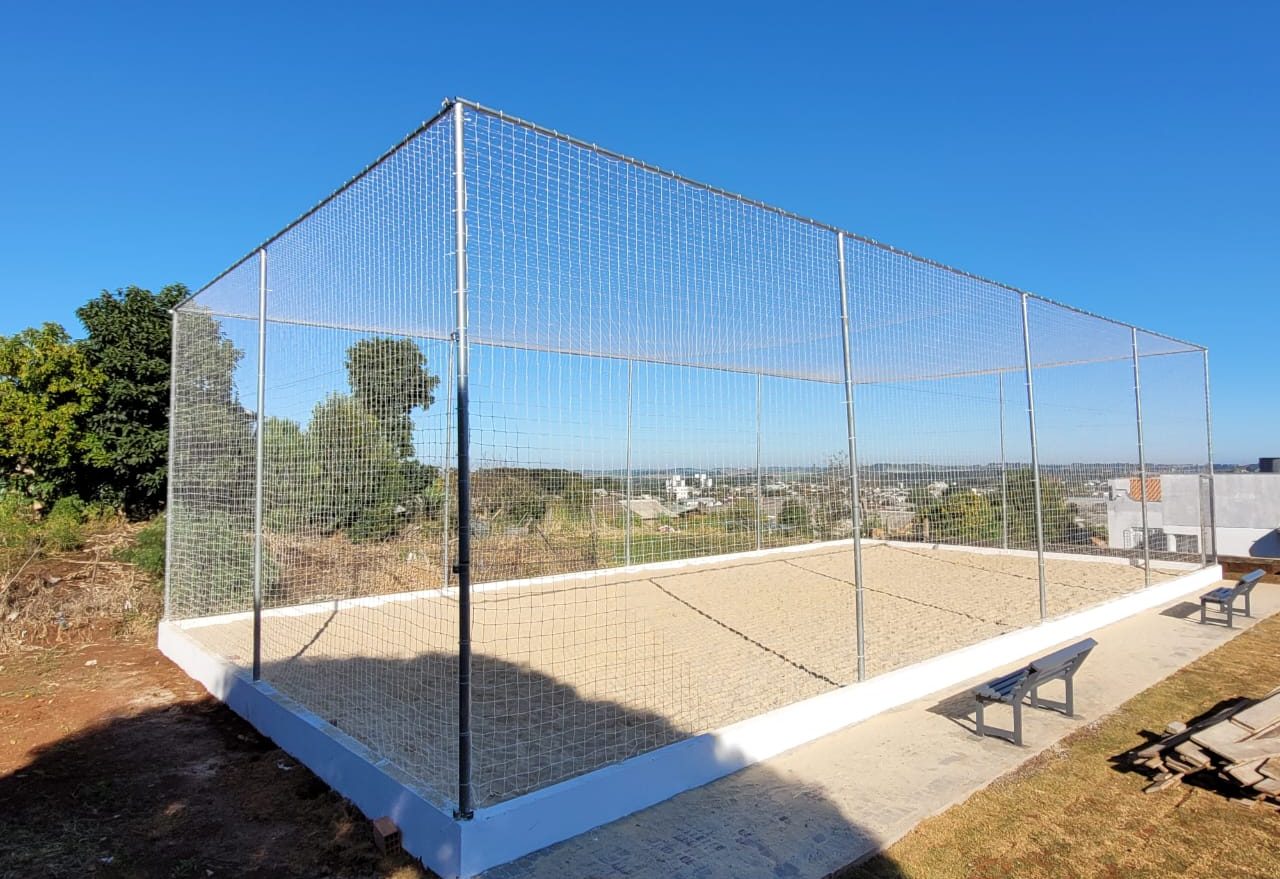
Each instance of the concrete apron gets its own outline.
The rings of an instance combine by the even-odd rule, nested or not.
[[[1280,609],[1280,586],[1263,583],[1253,591],[1253,620],[1237,616],[1235,630],[1221,625],[1201,626],[1195,596],[1109,625],[1092,634],[1100,642],[1076,677],[1076,718],[1044,710],[1024,709],[1024,748],[994,738],[976,739],[966,694],[969,688],[1023,663],[990,672],[963,685],[885,713],[590,832],[483,873],[485,879],[557,879],[594,876],[652,877],[659,879],[748,879],[752,877],[821,878],[840,868],[872,856],[902,837],[923,819],[948,809],[1053,745],[1074,730],[1100,719],[1129,699]],[[990,724],[1011,728],[1010,710],[998,705],[987,711]],[[1048,699],[1061,699],[1061,683],[1050,684],[1041,694]]]

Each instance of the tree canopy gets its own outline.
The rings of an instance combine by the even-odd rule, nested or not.
[[[104,376],[97,405],[86,420],[95,447],[93,464],[103,471],[99,499],[121,507],[134,519],[156,513],[163,505],[166,482],[171,325],[169,310],[188,294],[184,285],[170,285],[155,293],[134,286],[112,293],[105,291],[76,311],[88,334],[80,345],[89,364]]]
[[[64,328],[51,322],[39,328],[30,328],[8,337],[0,337],[0,466],[4,469],[6,485],[43,503],[61,496],[84,491],[89,485],[87,462],[101,456],[101,440],[88,429],[93,415],[100,411],[107,377],[92,365],[83,345],[73,342]]]

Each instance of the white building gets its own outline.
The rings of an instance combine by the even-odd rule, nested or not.
[[[1217,553],[1231,556],[1280,557],[1280,474],[1269,473],[1215,474],[1214,481],[1214,501]],[[1201,552],[1202,531],[1208,527],[1209,482],[1207,477],[1194,474],[1167,474],[1148,477],[1148,532],[1152,550],[1193,554]],[[1108,545],[1119,548],[1142,547],[1141,485],[1139,479],[1111,479],[1112,497],[1107,504]]]
[[[694,493],[695,487],[687,484],[683,476],[678,475],[674,475],[665,480],[664,485],[666,491],[668,495],[677,501],[682,501],[687,499]]]

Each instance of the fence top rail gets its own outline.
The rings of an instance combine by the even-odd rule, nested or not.
[[[355,175],[286,226],[252,249],[174,307],[179,308],[197,297],[258,252],[266,248],[340,195],[404,147],[421,133],[440,121],[457,105],[536,133],[595,153],[688,186],[862,243],[950,274],[965,278],[1095,319],[1138,331],[1189,348],[1188,352],[1208,350],[1196,343],[1099,314],[928,258],[880,241],[682,175],[587,141],[461,97],[444,99],[441,109]]]

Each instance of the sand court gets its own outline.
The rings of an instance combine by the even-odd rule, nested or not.
[[[858,661],[852,553],[848,544],[641,570],[612,571],[478,587],[473,599],[473,743],[477,805],[487,805],[856,682]],[[271,610],[262,616],[263,680],[408,773],[431,799],[445,804],[455,791],[457,723],[457,598],[451,591],[440,590]],[[868,675],[876,675],[1039,622],[1039,602],[1035,557],[879,544],[864,548],[866,659]],[[1052,559],[1046,564],[1050,611],[1057,616],[1141,589],[1145,582],[1142,570],[1105,561]],[[186,622],[183,627],[207,649],[246,668],[252,655],[252,621],[248,613]],[[1153,581],[1176,574],[1153,572]]]

